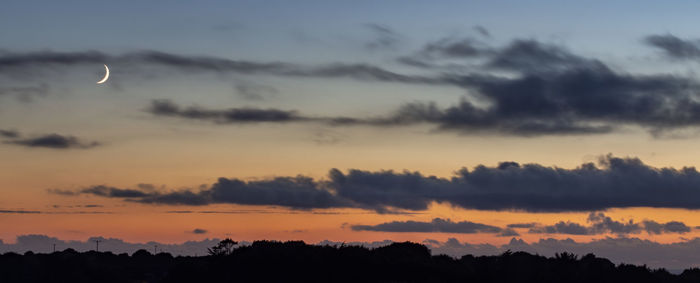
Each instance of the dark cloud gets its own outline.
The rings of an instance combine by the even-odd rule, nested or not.
[[[643,225],[646,232],[650,234],[675,233],[679,233],[681,234],[690,232],[691,228],[682,222],[676,221],[672,221],[664,223],[658,223],[654,221],[647,221],[642,222]]]
[[[646,220],[640,223],[636,223],[632,220],[625,222],[616,221],[601,212],[593,213],[589,214],[588,220],[589,226],[576,223],[560,221],[554,225],[543,226],[537,225],[530,228],[529,233],[565,234],[576,235],[592,235],[609,233],[621,235],[630,234],[636,234],[644,231],[650,234],[675,233],[683,234],[691,231],[690,227],[686,226],[683,222],[675,221],[664,223],[660,223],[650,220]]]
[[[409,221],[395,221],[373,225],[352,225],[350,229],[357,231],[399,232],[412,232],[435,233],[463,233],[467,234],[480,233],[499,233],[504,231],[501,228],[494,226],[478,223],[468,221],[454,222],[449,219],[434,218],[431,222]]]
[[[516,40],[505,46],[487,52],[482,48],[476,48],[464,41],[428,45],[425,52],[454,56],[475,56],[485,58],[482,68],[514,73],[501,76],[486,72],[463,75],[446,73],[437,81],[462,87],[475,94],[471,99],[464,99],[454,105],[442,108],[431,102],[420,102],[405,104],[394,111],[377,117],[316,117],[286,110],[236,108],[220,110],[211,110],[198,107],[182,108],[169,101],[155,101],[149,110],[153,114],[175,116],[192,119],[205,119],[220,123],[261,122],[320,122],[332,125],[359,125],[389,127],[423,124],[435,125],[439,130],[468,134],[495,134],[525,136],[606,134],[627,126],[639,126],[658,136],[674,130],[700,125],[700,85],[692,79],[668,75],[634,75],[614,71],[602,62],[572,54],[563,47],[541,43],[533,40]],[[346,76],[341,74],[387,81],[420,81],[367,65],[351,67],[347,66],[316,68],[316,76]],[[350,71],[358,68],[365,70],[360,72]]]
[[[154,204],[183,205],[204,205],[216,203],[234,203],[250,205],[258,205],[281,206],[299,209],[345,207],[351,207],[350,202],[336,197],[328,190],[322,188],[323,185],[308,177],[299,176],[295,177],[278,177],[270,180],[250,181],[246,182],[238,179],[221,178],[209,188],[198,191],[173,191],[163,192],[132,189],[121,189],[103,186],[96,186],[74,191],[49,190],[49,192],[66,195],[84,194],[114,198],[123,198],[131,201]]]
[[[657,136],[675,130],[700,125],[700,86],[694,79],[672,75],[636,75],[614,70],[599,60],[576,55],[562,46],[544,43],[530,39],[517,39],[503,46],[493,47],[472,38],[446,38],[428,44],[414,56],[402,57],[401,61],[417,66],[429,67],[462,65],[457,70],[450,68],[434,69],[441,72],[433,76],[400,74],[371,64],[329,64],[314,66],[306,66],[281,62],[259,62],[200,56],[186,56],[154,51],[131,52],[115,56],[93,51],[87,52],[57,52],[13,53],[0,55],[0,74],[19,68],[43,68],[48,66],[108,63],[130,72],[149,72],[144,66],[156,65],[186,72],[210,72],[320,78],[346,78],[360,80],[406,83],[453,85],[468,90],[471,96],[449,107],[441,108],[429,102],[403,105],[395,111],[374,118],[358,117],[322,117],[304,116],[292,111],[273,109],[235,108],[224,110],[209,110],[195,107],[180,109],[152,107],[153,113],[222,122],[264,121],[268,122],[317,121],[338,125],[394,126],[420,124],[431,124],[441,130],[467,134],[487,133],[526,136],[557,135],[585,135],[609,133],[626,126],[642,127]],[[260,97],[261,88],[243,86],[236,91],[251,98]],[[661,46],[662,37],[668,41],[670,36],[651,37],[647,40]],[[373,30],[383,30],[381,26],[374,25]],[[675,50],[673,54],[689,54]]]
[[[121,189],[112,187],[104,186],[94,186],[87,188],[81,190],[80,193],[86,194],[90,194],[98,196],[107,197],[125,198],[144,197],[148,195],[139,190],[127,189]]]
[[[466,100],[462,101],[457,105],[441,110],[431,104],[420,104],[407,106],[414,112],[404,111],[410,118],[438,124],[441,129],[459,131],[465,133],[476,131],[486,131],[520,135],[583,134],[607,133],[622,125],[634,125],[646,128],[653,132],[698,125],[700,121],[700,103],[695,102],[697,87],[695,82],[670,76],[634,76],[618,74],[603,66],[543,74],[531,74],[516,78],[476,77],[463,77],[458,80],[477,91],[492,105],[487,108],[481,108]]]
[[[532,228],[538,226],[538,224],[536,223],[514,223],[512,224],[508,224],[507,227],[510,228]]]
[[[95,141],[89,142],[83,141],[76,137],[57,134],[49,134],[30,138],[21,139],[17,138],[4,141],[5,144],[11,144],[29,147],[39,147],[55,149],[86,149],[95,147],[100,145],[100,143]]]
[[[654,268],[683,269],[700,265],[700,238],[696,238],[672,243],[659,243],[654,241],[635,238],[605,238],[584,242],[577,242],[571,239],[542,239],[529,243],[519,239],[513,238],[510,242],[503,245],[477,244],[462,242],[451,237],[446,242],[428,239],[422,242],[431,249],[432,254],[445,254],[458,257],[467,254],[471,254],[475,256],[486,255],[497,255],[509,250],[513,252],[518,251],[525,251],[531,253],[535,253],[546,256],[553,256],[564,251],[573,253],[580,256],[590,253],[607,258],[616,263],[643,264]]]
[[[559,234],[584,235],[588,235],[591,233],[588,228],[580,224],[576,223],[566,222],[561,221],[553,225],[547,226],[539,228],[531,228],[528,233],[538,233]]]
[[[18,131],[14,130],[4,130],[0,129],[0,137],[9,138],[16,138],[20,137],[20,133]]]
[[[395,119],[435,124],[441,129],[463,133],[486,132],[528,136],[566,134],[598,134],[611,132],[622,126],[631,125],[645,128],[656,135],[675,129],[700,125],[699,85],[694,79],[672,75],[637,75],[614,71],[601,61],[576,55],[563,47],[532,40],[515,40],[502,47],[484,46],[473,39],[456,39],[451,38],[428,44],[417,56],[400,58],[402,62],[415,66],[432,68],[440,64],[434,57],[468,59],[473,65],[463,65],[472,72],[466,75],[460,75],[456,72],[445,72],[445,81],[475,92],[474,98],[483,102],[478,104],[467,99],[453,106],[441,109],[429,103],[417,103],[404,106]],[[505,71],[510,75],[495,75]]]
[[[37,211],[21,210],[0,210],[0,214],[37,214],[41,213],[41,211]]]
[[[203,229],[197,228],[191,231],[191,232],[195,234],[204,234],[208,233],[208,231]]]
[[[700,173],[693,166],[679,169],[650,167],[637,158],[620,158],[609,155],[600,158],[598,166],[592,163],[586,163],[574,169],[566,169],[535,164],[521,164],[510,162],[491,167],[480,165],[471,170],[463,168],[450,178],[425,176],[418,172],[368,171],[352,169],[345,173],[335,169],[330,170],[327,180],[316,180],[304,176],[276,178],[252,181],[222,178],[209,187],[196,191],[136,191],[125,198],[143,203],[204,205],[214,203],[225,203],[279,206],[300,209],[351,207],[386,212],[400,210],[417,211],[426,210],[432,202],[444,203],[467,209],[492,210],[520,210],[534,212],[577,211],[594,211],[612,208],[641,207],[658,207],[696,209],[700,208]],[[88,189],[75,192],[108,197],[118,197],[108,189]],[[612,229],[614,223],[608,223],[608,229]]]
[[[222,110],[213,110],[196,107],[183,108],[176,104],[168,100],[153,100],[151,106],[147,111],[155,115],[164,116],[169,116],[193,119],[210,120],[219,123],[240,123],[263,122],[288,122],[309,120],[311,119],[297,115],[295,111],[287,111],[275,109],[237,108]]]
[[[418,53],[427,58],[468,58],[484,56],[492,53],[492,49],[480,41],[470,38],[457,39],[453,38],[445,38],[435,42],[429,43]]]
[[[691,41],[682,39],[670,34],[663,35],[653,35],[647,36],[644,40],[644,42],[654,47],[661,49],[667,57],[675,59],[695,59],[700,58],[700,42],[696,41]]]

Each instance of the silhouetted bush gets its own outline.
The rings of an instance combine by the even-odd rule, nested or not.
[[[70,249],[49,254],[37,254],[28,252],[23,255],[11,252],[0,256],[0,282],[700,282],[700,268],[687,269],[677,276],[663,269],[652,270],[647,267],[624,264],[616,265],[606,259],[590,254],[581,257],[567,252],[558,253],[552,258],[521,252],[508,251],[496,256],[479,256],[465,255],[458,259],[445,255],[431,255],[428,248],[419,244],[406,242],[373,249],[356,246],[324,246],[308,245],[300,241],[283,242],[271,241],[257,241],[248,246],[235,247],[228,241],[211,255],[199,257],[181,256],[174,257],[167,253],[152,254],[145,250],[138,250],[130,256],[124,253],[117,255],[110,252],[89,252],[79,253]]]

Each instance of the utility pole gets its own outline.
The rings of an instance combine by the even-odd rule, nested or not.
[[[157,245],[154,245],[154,255],[158,254],[157,253]]]
[[[94,240],[96,243],[96,251],[99,252],[99,242],[103,241],[101,240]]]

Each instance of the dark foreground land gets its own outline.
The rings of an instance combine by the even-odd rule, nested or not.
[[[551,258],[520,252],[507,252],[498,256],[464,256],[458,259],[442,255],[432,256],[425,246],[413,243],[396,243],[389,246],[374,249],[352,246],[322,246],[308,245],[302,242],[284,242],[258,241],[251,245],[233,249],[229,246],[212,249],[212,255],[197,257],[175,257],[165,253],[153,255],[142,249],[131,255],[106,252],[90,252],[80,253],[70,250],[48,254],[25,254],[7,253],[0,256],[0,282],[700,282],[700,269],[690,269],[677,276],[662,269],[652,270],[644,266],[616,265],[607,260],[590,254],[579,258],[571,254],[563,253]]]

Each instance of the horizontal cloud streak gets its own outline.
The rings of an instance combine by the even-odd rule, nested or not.
[[[62,135],[53,133],[30,138],[19,138],[18,134],[12,136],[2,135],[13,139],[3,141],[3,143],[28,147],[36,147],[56,149],[89,149],[100,145],[100,143],[95,141],[87,142],[73,136]]]
[[[602,213],[591,213],[588,218],[589,226],[576,223],[561,221],[553,225],[542,226],[536,225],[531,226],[528,232],[533,233],[561,234],[580,235],[592,235],[609,233],[621,235],[630,234],[636,234],[644,231],[649,234],[678,233],[682,234],[690,232],[691,228],[682,222],[676,221],[672,221],[664,223],[660,223],[650,220],[646,220],[640,223],[636,223],[632,220],[625,222],[616,221]]]
[[[296,77],[349,78],[363,80],[410,83],[446,83],[439,79],[428,77],[405,75],[386,70],[379,67],[366,64],[347,64],[337,63],[311,67],[288,63],[278,62],[260,62],[240,60],[235,60],[206,56],[194,56],[180,55],[150,50],[125,53],[121,55],[112,55],[96,51],[70,52],[58,52],[50,51],[23,53],[7,53],[0,56],[0,74],[6,73],[18,68],[24,68],[37,69],[52,65],[60,65],[69,66],[91,64],[105,64],[119,66],[125,69],[139,70],[139,66],[152,65],[168,67],[184,71],[226,72],[244,74],[257,74]]]
[[[14,130],[6,130],[0,129],[0,138],[5,138],[1,143],[29,147],[36,147],[56,149],[86,149],[95,147],[100,145],[100,143],[95,141],[86,142],[74,136],[57,134],[56,133],[40,135],[29,137],[24,137],[24,135],[18,131]]]
[[[143,203],[175,205],[204,205],[218,203],[279,206],[297,209],[332,208],[359,208],[385,212],[400,210],[417,211],[426,210],[432,202],[443,203],[467,209],[492,210],[520,210],[534,212],[575,211],[593,211],[611,208],[640,207],[654,207],[700,209],[700,173],[693,166],[680,169],[650,167],[637,158],[620,158],[609,155],[600,158],[598,166],[590,162],[573,169],[566,169],[535,164],[520,164],[513,162],[504,162],[494,167],[480,165],[471,170],[462,167],[452,178],[425,176],[418,172],[366,171],[353,169],[345,173],[335,169],[330,170],[327,180],[316,180],[306,176],[284,177],[251,181],[223,178],[209,187],[200,190],[154,191],[135,189],[122,189],[98,186],[88,188],[68,193],[120,198]]]
[[[649,240],[644,240],[636,238],[611,238],[595,239],[590,242],[577,242],[571,239],[541,239],[535,242],[527,243],[520,239],[513,238],[509,243],[499,246],[487,244],[478,244],[462,243],[453,237],[444,242],[433,240],[426,240],[422,242],[431,249],[433,254],[445,254],[459,257],[466,254],[479,255],[491,255],[500,254],[506,251],[523,251],[548,256],[553,256],[564,251],[576,254],[581,256],[590,253],[607,258],[614,262],[619,263],[645,264],[652,267],[662,267],[672,269],[682,269],[700,266],[700,237],[680,242],[664,244]]]
[[[481,233],[496,233],[503,232],[501,228],[494,226],[466,221],[454,222],[449,219],[434,218],[431,222],[409,221],[395,221],[373,225],[352,225],[350,229],[357,231],[399,232],[448,233],[462,233],[466,234]]]

